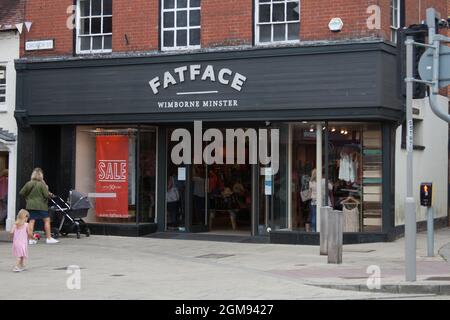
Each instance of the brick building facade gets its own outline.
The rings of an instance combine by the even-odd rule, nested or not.
[[[28,172],[37,165],[44,168],[47,181],[58,194],[66,195],[72,187],[88,195],[93,204],[86,217],[93,232],[101,234],[141,235],[153,232],[213,232],[269,238],[272,242],[317,244],[321,218],[316,207],[328,204],[345,215],[345,242],[389,241],[402,233],[403,223],[396,194],[402,186],[396,179],[395,157],[402,152],[401,129],[404,113],[396,45],[398,28],[425,20],[425,9],[430,6],[447,13],[447,0],[351,0],[328,1],[320,0],[134,0],[68,0],[48,1],[28,0],[24,19],[33,26],[21,35],[21,58],[16,62],[18,91],[15,115],[19,126],[19,185],[28,179]],[[204,132],[193,125],[194,121],[202,121],[204,130],[211,128],[223,133],[231,127],[258,131],[268,129],[279,132],[279,163],[209,164],[173,162],[174,132]],[[438,154],[439,164],[424,178],[437,181],[437,196],[436,217],[441,222],[447,219],[447,182],[440,181],[448,163]],[[315,175],[330,181],[329,191],[311,190]],[[447,129],[433,123],[437,145],[448,134]],[[50,48],[36,51],[41,40],[50,40]],[[104,165],[111,169],[109,183],[101,173]],[[424,154],[435,149],[418,145],[417,149]],[[251,148],[249,141],[244,148],[248,154]],[[126,170],[118,173],[117,162]],[[236,204],[230,204],[232,194]]]
[[[320,0],[316,1],[300,1],[300,24],[298,40],[307,42],[316,41],[331,41],[366,38],[381,38],[387,41],[391,40],[391,0],[385,0],[347,0],[331,1]],[[251,46],[255,44],[255,0],[208,0],[201,3],[201,48],[224,47],[246,45]],[[134,0],[131,6],[129,1],[121,0],[114,0],[112,8],[112,52],[156,51],[160,49],[160,31],[161,17],[159,1]],[[26,6],[26,21],[34,22],[31,31],[23,34],[22,41],[52,38],[55,42],[55,49],[44,52],[25,52],[22,45],[22,56],[65,56],[74,54],[74,30],[70,28],[72,19],[76,14],[73,0],[46,1],[38,0],[28,0]],[[425,12],[427,7],[433,7],[443,13],[447,12],[448,0],[399,0],[401,4],[405,4],[405,25],[419,23],[426,19]],[[328,29],[329,20],[339,16],[345,24],[341,32],[333,32]],[[378,12],[373,7],[378,6],[380,10],[380,28],[369,29],[366,24],[374,19],[370,17]]]

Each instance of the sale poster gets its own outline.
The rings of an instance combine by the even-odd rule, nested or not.
[[[96,193],[112,195],[111,197],[100,197],[96,199],[96,216],[100,217],[119,218],[128,218],[128,136],[118,136],[96,136]]]

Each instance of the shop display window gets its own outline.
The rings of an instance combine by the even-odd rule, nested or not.
[[[381,231],[382,211],[381,201],[382,191],[382,163],[381,128],[380,124],[331,122],[322,128],[324,135],[328,133],[328,146],[323,145],[323,164],[322,173],[323,179],[321,184],[324,203],[336,210],[342,211],[344,218],[344,232],[374,232]],[[315,180],[316,172],[316,125],[304,124],[293,124],[292,137],[292,191],[291,208],[293,229],[312,232],[317,231],[317,216],[316,201],[318,184]],[[328,185],[325,189],[325,176],[328,172]],[[326,153],[324,148],[328,148],[328,162],[325,158]],[[326,171],[325,164],[329,164]]]
[[[156,150],[156,131],[147,129],[143,130],[136,127],[106,127],[78,126],[76,132],[76,169],[75,186],[76,190],[88,196],[92,206],[88,213],[87,222],[108,223],[122,223],[155,222]]]

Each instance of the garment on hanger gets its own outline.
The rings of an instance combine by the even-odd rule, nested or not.
[[[344,229],[344,232],[359,232],[359,213],[358,204],[354,203],[344,203],[343,206]]]
[[[358,175],[357,176],[358,171],[358,167],[359,165],[357,159],[358,158],[353,155],[355,154],[350,154],[343,152],[341,152],[341,157],[339,161],[339,180],[343,180],[344,181],[353,183],[357,181]]]
[[[342,151],[340,155],[341,157],[339,161],[339,180],[350,181],[350,156],[347,154],[343,152]]]
[[[349,169],[349,182],[353,183],[357,180],[357,176],[358,164],[357,159],[355,156],[355,154],[353,154],[348,158],[350,158]]]

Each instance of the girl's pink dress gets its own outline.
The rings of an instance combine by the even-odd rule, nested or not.
[[[18,258],[24,257],[27,258],[28,256],[28,235],[27,231],[28,227],[28,222],[23,225],[18,227],[15,224],[13,227],[14,234],[13,235],[13,255]]]

